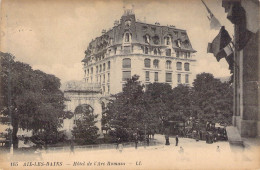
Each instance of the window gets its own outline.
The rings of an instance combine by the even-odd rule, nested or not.
[[[182,63],[181,62],[177,62],[176,64],[177,70],[182,70]]]
[[[189,67],[189,63],[185,63],[184,66],[185,71],[189,71],[190,70]]]
[[[146,81],[150,81],[150,75],[149,71],[147,71],[145,72],[146,76],[146,80],[145,78]]]
[[[123,71],[122,74],[122,80],[125,81],[128,79],[131,79],[131,71]]]
[[[124,59],[123,60],[122,67],[125,68],[131,68],[131,59],[127,58],[126,58]]]
[[[89,76],[89,70],[88,68],[87,73]]]
[[[181,42],[179,38],[176,42],[176,45],[177,47],[181,47]]]
[[[86,70],[84,70],[85,75],[86,77]]]
[[[166,49],[166,56],[171,56],[171,49]]]
[[[155,68],[159,68],[159,60],[155,59],[153,62],[153,67]]]
[[[99,72],[102,72],[102,65],[100,64],[99,68],[100,68]]]
[[[93,67],[91,67],[91,74],[93,74]]]
[[[150,68],[150,59],[145,59],[144,61],[144,65],[146,68]]]
[[[103,83],[105,83],[105,73],[103,76]]]
[[[100,74],[99,79],[100,84],[102,82],[102,78]]]
[[[166,73],[166,82],[172,82],[172,73]]]
[[[108,73],[107,76],[107,82],[110,82],[110,73]]]
[[[103,86],[102,89],[102,93],[105,94],[105,86]]]
[[[177,78],[177,82],[180,83],[181,83],[181,74],[176,75],[179,76]]]
[[[170,45],[171,44],[170,41],[170,37],[166,37],[165,39],[165,43],[166,45]]]
[[[168,60],[166,62],[166,69],[171,69],[171,62],[172,61]]]
[[[149,51],[148,47],[145,47],[145,54],[148,54],[149,52]]]
[[[155,72],[154,75],[154,81],[157,82],[158,82],[158,72]]]
[[[189,83],[189,75],[187,73],[185,76],[185,83]]]
[[[115,47],[114,49],[114,53],[115,55],[117,51],[117,47]]]
[[[98,73],[98,66],[96,66],[96,73]]]
[[[157,49],[154,49],[154,55],[157,55]]]
[[[105,66],[105,62],[103,65],[103,70],[104,72],[106,67]]]
[[[191,53],[187,52],[187,57],[190,58],[190,54]]]
[[[109,95],[110,92],[110,85],[107,85],[107,91]]]
[[[107,65],[107,69],[110,70],[110,61],[108,61]]]
[[[185,53],[184,51],[184,58],[187,59],[187,55],[188,56],[186,51]]]
[[[180,55],[179,51],[176,51],[176,57],[180,57]]]
[[[146,36],[143,36],[145,44],[146,43],[150,43],[150,36],[149,35],[145,35]]]
[[[125,33],[125,42],[130,42],[130,37],[131,39],[130,33]]]

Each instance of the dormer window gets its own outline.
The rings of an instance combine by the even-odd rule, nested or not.
[[[150,36],[148,35],[146,35],[142,38],[144,38],[144,42],[146,43],[150,43]]]
[[[172,37],[169,36],[165,37],[165,45],[171,45],[171,38]]]
[[[126,32],[124,36],[124,42],[129,43],[131,42],[131,34],[128,32]]]

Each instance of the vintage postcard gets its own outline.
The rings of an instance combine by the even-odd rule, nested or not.
[[[260,161],[259,66],[259,0],[253,0],[100,0],[0,0],[0,36],[0,165],[0,169],[212,169],[260,169]]]

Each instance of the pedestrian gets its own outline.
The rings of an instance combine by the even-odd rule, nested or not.
[[[220,152],[220,149],[218,145],[216,151],[219,152]]]
[[[71,140],[70,151],[70,155],[71,153],[75,154],[74,149],[74,144],[73,140]]]
[[[179,152],[181,154],[185,153],[184,152],[184,150],[182,146],[181,145]]]
[[[149,137],[148,135],[146,139],[147,145],[148,147],[149,145]]]
[[[116,149],[120,148],[119,147],[120,139],[121,141],[120,136],[117,140],[117,145]]]
[[[176,135],[176,146],[178,146],[179,138],[178,140],[178,135]]]
[[[170,145],[169,139],[169,135],[165,135],[166,143],[165,145]]]
[[[123,146],[121,142],[118,146],[120,154],[122,152],[123,148]]]

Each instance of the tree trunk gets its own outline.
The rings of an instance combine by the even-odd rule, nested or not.
[[[11,138],[12,143],[10,144],[13,144],[13,148],[16,149],[18,148],[18,139],[17,135],[18,129],[18,120],[17,119],[13,119],[12,123],[13,129],[12,136],[12,140]]]

